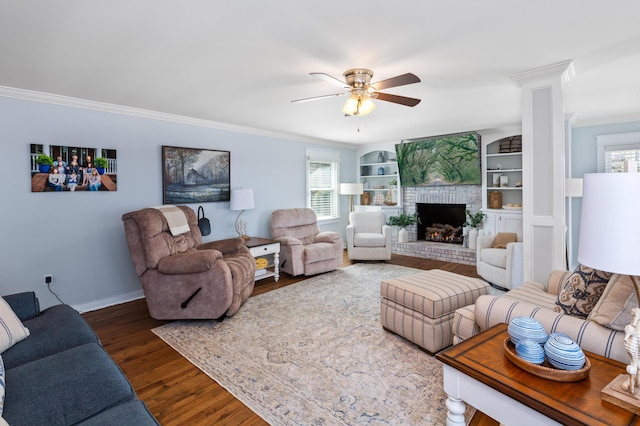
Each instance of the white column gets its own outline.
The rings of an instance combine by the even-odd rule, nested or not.
[[[523,211],[524,279],[545,283],[552,269],[565,269],[566,246],[564,185],[565,171],[563,84],[569,81],[574,75],[572,60],[559,63],[513,75],[512,80],[522,89],[523,175]]]

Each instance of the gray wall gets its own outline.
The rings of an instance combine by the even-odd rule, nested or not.
[[[602,125],[581,127],[572,128],[572,144],[571,148],[572,178],[582,178],[585,173],[593,173],[597,172],[596,136],[608,134],[635,132],[640,131],[640,122],[636,121],[632,122]],[[572,198],[572,204],[573,244],[575,248],[573,258],[568,260],[570,265],[577,265],[577,251],[579,236],[579,230],[581,210],[581,198]]]
[[[2,240],[0,262],[0,294],[35,290],[43,307],[58,303],[43,285],[43,274],[53,274],[53,288],[64,302],[84,311],[114,304],[141,296],[141,288],[131,264],[120,215],[128,211],[162,204],[161,161],[161,145],[227,150],[231,152],[231,187],[254,188],[256,208],[243,213],[250,235],[269,237],[269,216],[274,209],[305,206],[305,148],[339,150],[341,158],[341,182],[356,181],[356,149],[346,146],[328,146],[307,142],[211,128],[38,102],[0,97],[0,136],[5,160],[2,167],[4,176],[3,195],[0,217]],[[29,166],[29,147],[30,143],[108,148],[118,150],[118,188],[117,192],[31,193]],[[202,204],[212,224],[212,234],[203,240],[207,241],[236,236],[234,223],[237,212],[230,211],[228,202]],[[342,219],[338,222],[321,225],[322,229],[343,233],[347,223],[347,199],[341,200]]]

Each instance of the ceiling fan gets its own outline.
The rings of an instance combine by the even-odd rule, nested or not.
[[[379,90],[416,83],[421,81],[417,76],[411,73],[404,74],[374,83],[370,83],[374,73],[371,70],[362,68],[348,69],[343,74],[346,81],[342,81],[325,73],[310,73],[310,75],[317,77],[323,80],[341,87],[346,90],[345,92],[295,100],[291,101],[294,103],[312,101],[338,96],[344,96],[348,95],[349,97],[342,110],[346,116],[363,115],[369,114],[376,107],[371,99],[377,99],[412,107],[420,103],[420,99],[406,97],[402,96],[379,92]]]

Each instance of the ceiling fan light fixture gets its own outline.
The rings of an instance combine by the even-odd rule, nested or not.
[[[366,115],[370,113],[374,110],[376,106],[371,99],[367,96],[362,98],[360,104],[359,102],[358,115]]]
[[[352,94],[347,100],[344,105],[342,111],[344,114],[349,115],[353,115],[357,114],[358,110],[359,99],[357,95],[353,94]]]

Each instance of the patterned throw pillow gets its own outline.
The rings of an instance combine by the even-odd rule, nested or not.
[[[598,301],[609,281],[612,274],[607,272],[596,270],[579,264],[574,271],[568,275],[564,282],[561,284],[556,303],[559,307],[561,311],[568,315],[586,319]]]
[[[16,343],[24,339],[29,336],[29,331],[22,323],[4,299],[0,297],[0,354]]]
[[[611,277],[609,285],[605,289],[601,297],[589,315],[588,320],[593,321],[607,328],[620,331],[624,331],[624,327],[632,321],[632,309],[638,307],[638,300],[636,296],[634,286],[629,276],[616,274]]]

